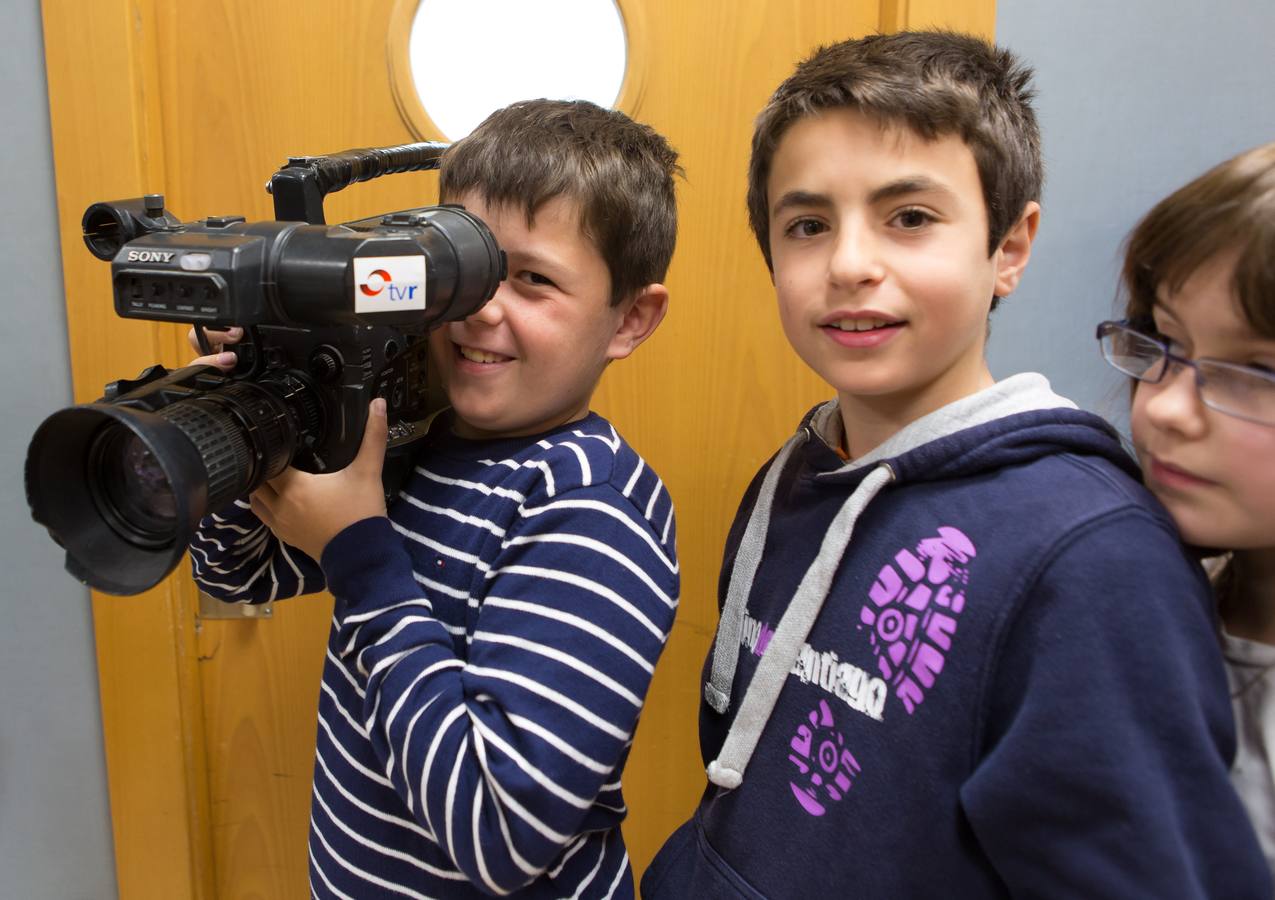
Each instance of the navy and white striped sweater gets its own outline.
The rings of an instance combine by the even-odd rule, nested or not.
[[[318,897],[396,896],[457,898],[516,892],[528,897],[632,897],[632,874],[619,827],[626,811],[619,781],[653,670],[673,622],[679,582],[672,503],[659,478],[601,416],[588,418],[534,438],[472,442],[444,434],[432,437],[387,518],[364,519],[335,536],[322,555],[322,571],[302,552],[280,543],[242,503],[204,521],[191,549],[196,581],[220,599],[257,602],[330,588],[336,605],[321,688],[310,839],[311,888]]]

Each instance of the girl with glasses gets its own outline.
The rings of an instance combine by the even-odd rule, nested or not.
[[[1133,442],[1149,488],[1171,513],[1185,541],[1209,555],[1221,638],[1236,718],[1237,754],[1231,777],[1251,816],[1269,862],[1275,867],[1275,308],[1275,142],[1225,161],[1157,204],[1129,237],[1122,277],[1127,300],[1126,321],[1100,324],[1098,335],[1106,360],[1134,380],[1131,419]]]

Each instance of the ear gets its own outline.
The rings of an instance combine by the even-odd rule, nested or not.
[[[630,298],[622,303],[623,312],[617,328],[608,346],[606,359],[613,360],[626,358],[655,331],[666,314],[668,302],[668,290],[663,284],[653,283],[641,288]]]
[[[1016,289],[1030,257],[1032,245],[1039,225],[1041,208],[1037,201],[1029,201],[1025,206],[1019,219],[1009,230],[996,251],[996,275],[994,296],[999,297],[1008,296]]]

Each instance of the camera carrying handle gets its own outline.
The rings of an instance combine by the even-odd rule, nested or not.
[[[276,219],[280,221],[303,221],[309,224],[326,224],[323,208],[324,197],[355,183],[402,172],[431,170],[439,167],[442,155],[449,145],[442,142],[419,142],[410,144],[378,148],[356,148],[318,157],[290,157],[287,163],[273,175],[265,190],[273,196]],[[201,324],[195,323],[194,330],[201,352],[207,355],[215,352]],[[251,328],[244,343],[247,348],[255,348],[255,328]],[[253,374],[259,369],[259,362],[254,356],[250,367]]]
[[[280,221],[303,221],[309,224],[325,224],[323,201],[327,194],[342,190],[352,184],[390,174],[438,168],[442,154],[448,145],[441,142],[420,142],[390,147],[353,149],[318,157],[292,157],[271,179],[266,188],[274,199],[276,219]]]

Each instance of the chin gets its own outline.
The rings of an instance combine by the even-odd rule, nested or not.
[[[503,418],[499,415],[486,410],[469,408],[463,402],[459,403],[452,402],[452,409],[453,413],[459,422],[472,429],[488,432],[504,430],[507,426]]]
[[[1226,529],[1217,527],[1217,523],[1208,521],[1206,516],[1192,515],[1190,510],[1175,509],[1172,504],[1166,504],[1184,544],[1208,551],[1225,551],[1233,548],[1234,534],[1228,534]]]

